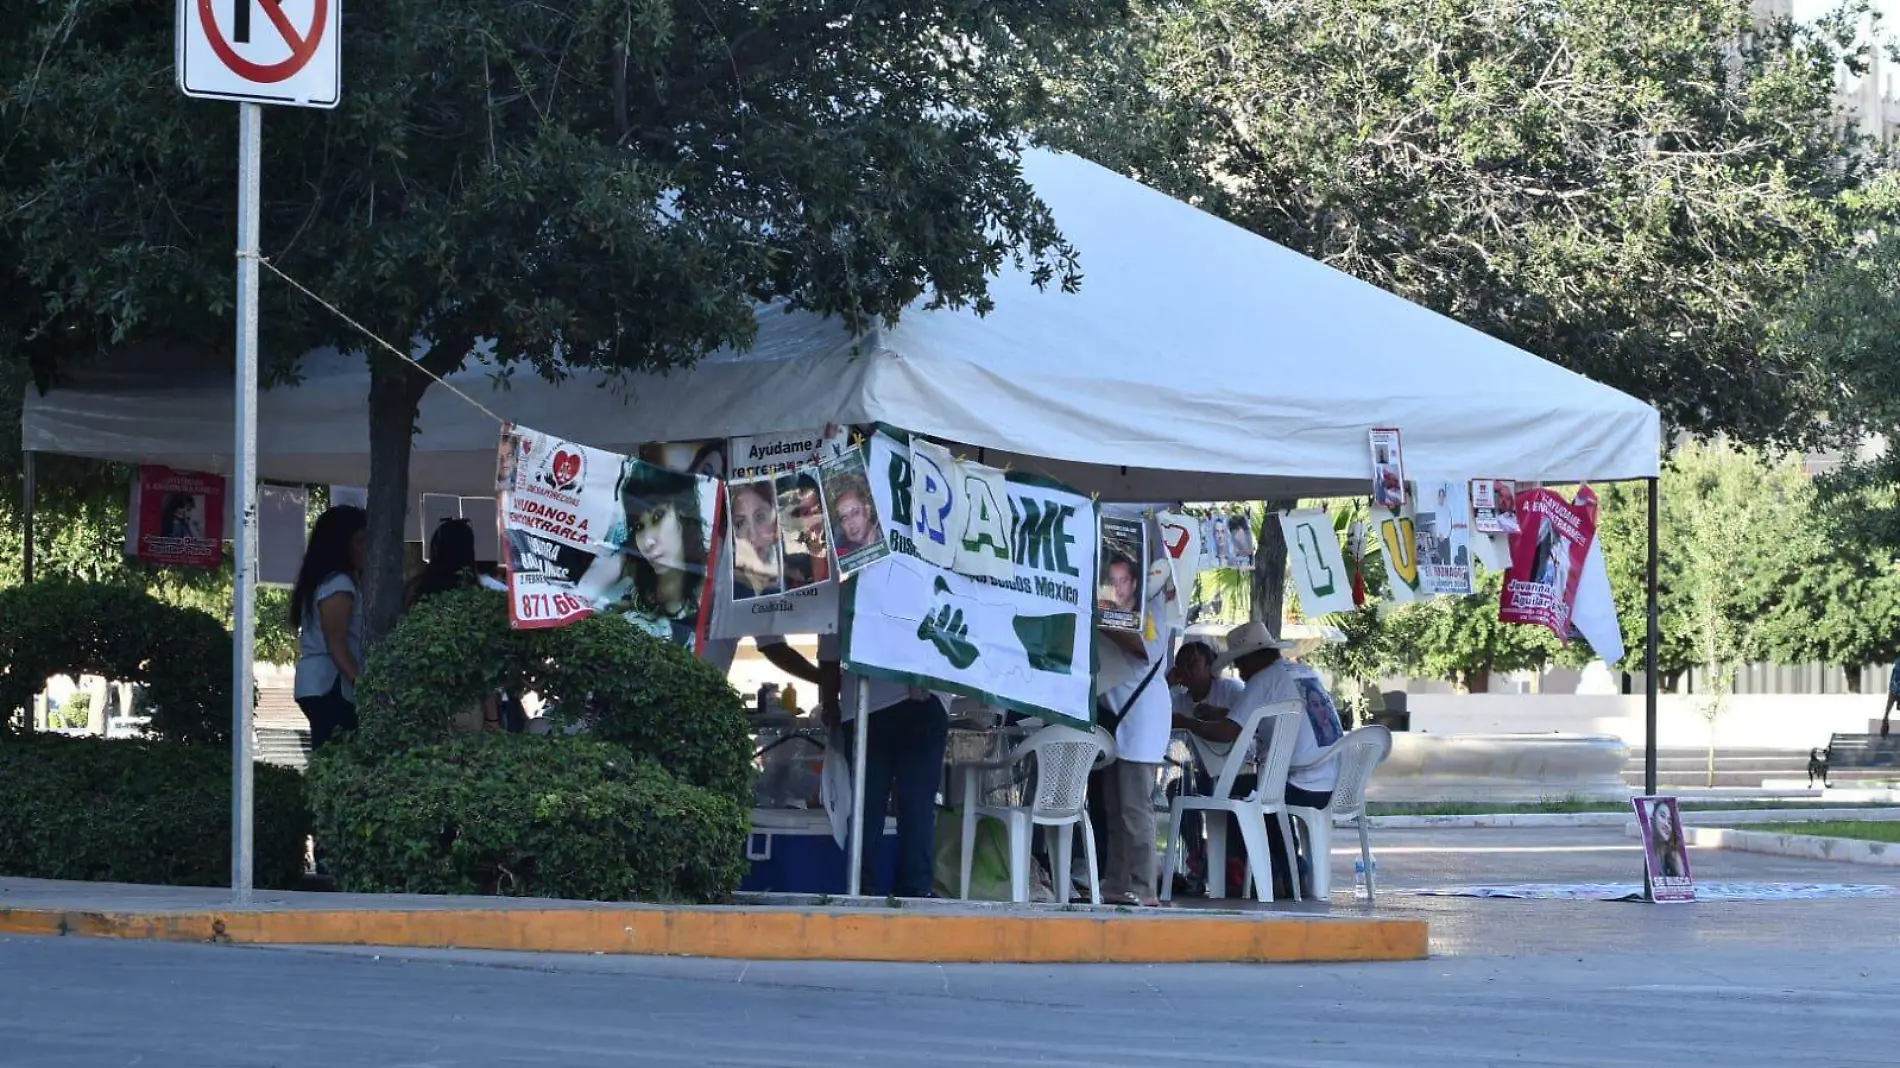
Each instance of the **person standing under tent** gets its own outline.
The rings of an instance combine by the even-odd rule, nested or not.
[[[877,875],[886,812],[894,810],[897,823],[897,864],[891,896],[919,898],[933,897],[936,802],[948,738],[949,697],[882,679],[870,678],[865,764],[864,841],[861,858],[861,886],[867,895],[879,891]],[[824,720],[829,727],[854,720],[858,713],[858,677],[841,671],[841,641],[835,634],[819,636],[817,665],[790,647],[782,636],[761,636],[755,640],[762,656],[792,677],[817,685]]]
[[[299,634],[299,656],[295,669],[294,697],[310,724],[311,751],[315,752],[340,732],[353,731],[357,725],[355,690],[364,659],[362,604],[357,585],[366,557],[366,511],[346,505],[328,508],[314,524],[290,599],[290,622]]]
[[[1125,632],[1106,632],[1107,637],[1143,659],[1129,678],[1105,692],[1103,701],[1118,719],[1114,726],[1117,758],[1102,774],[1106,850],[1103,887],[1104,903],[1156,905],[1156,828],[1153,795],[1160,766],[1165,761],[1171,734],[1171,704],[1165,681],[1170,640],[1164,632],[1146,638]],[[1165,608],[1156,597],[1149,604],[1149,620],[1157,619]]]

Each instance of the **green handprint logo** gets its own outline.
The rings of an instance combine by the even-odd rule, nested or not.
[[[968,628],[963,609],[950,594],[949,585],[940,575],[935,581],[936,601],[920,623],[917,633],[918,639],[932,642],[940,653],[958,670],[966,669],[979,658],[979,649],[967,640]]]

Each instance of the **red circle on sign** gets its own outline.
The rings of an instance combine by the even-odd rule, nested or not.
[[[241,57],[223,37],[212,11],[211,0],[197,0],[197,6],[207,41],[215,53],[228,69],[249,81],[266,84],[280,82],[296,74],[313,58],[326,28],[328,0],[314,0],[314,15],[310,31],[299,39],[282,10],[282,0],[238,0],[238,2],[254,2],[264,8],[266,15],[291,47],[291,56],[279,62],[270,64],[253,63]]]

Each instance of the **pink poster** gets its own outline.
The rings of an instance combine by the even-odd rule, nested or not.
[[[1574,504],[1553,491],[1539,488],[1521,492],[1517,498],[1518,531],[1511,539],[1511,565],[1503,587],[1499,617],[1501,621],[1547,627],[1566,644],[1572,632],[1571,619],[1590,544],[1594,540],[1597,516],[1597,497],[1587,485],[1579,488]]]
[[[1645,854],[1646,878],[1649,900],[1657,902],[1682,902],[1695,900],[1694,884],[1687,851],[1687,833],[1683,825],[1677,797],[1644,796],[1631,799],[1642,833]]]
[[[157,566],[216,568],[223,564],[223,525],[225,513],[225,479],[220,475],[177,471],[166,467],[146,465],[138,469],[133,496],[128,547],[132,556]]]

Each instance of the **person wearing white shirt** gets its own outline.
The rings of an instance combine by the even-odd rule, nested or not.
[[[895,809],[898,853],[894,886],[887,891],[892,897],[933,897],[936,802],[947,744],[949,696],[874,677],[868,679],[870,719],[867,728],[863,825],[866,829],[860,873],[864,894],[878,893],[878,857],[887,810]],[[841,672],[840,641],[836,635],[822,635],[818,643],[818,664],[813,664],[778,636],[761,636],[755,640],[761,654],[787,674],[818,686],[824,722],[834,727],[857,716],[858,677]]]
[[[1168,678],[1171,688],[1173,729],[1193,733],[1201,722],[1227,722],[1230,711],[1242,700],[1245,685],[1238,679],[1214,672],[1217,654],[1206,642],[1194,640],[1183,643],[1176,653]],[[1202,814],[1198,809],[1183,812],[1181,835],[1187,847],[1188,884],[1176,888],[1176,894],[1190,894],[1189,887],[1206,884],[1206,861]],[[1182,787],[1190,792],[1204,795],[1212,791],[1213,781],[1198,765],[1189,769]]]
[[[1120,717],[1115,729],[1117,759],[1102,772],[1105,857],[1103,885],[1104,901],[1156,906],[1156,830],[1152,796],[1159,768],[1165,760],[1171,732],[1171,704],[1164,680],[1169,641],[1164,635],[1145,639],[1133,634],[1115,634],[1110,637],[1131,654],[1139,651],[1143,658],[1126,680],[1108,690],[1102,698],[1110,713]],[[1163,607],[1158,597],[1150,602],[1150,613],[1159,613]]]
[[[1333,700],[1313,668],[1284,659],[1281,652],[1293,646],[1278,639],[1260,622],[1251,622],[1231,630],[1227,638],[1228,651],[1214,663],[1215,671],[1232,663],[1246,682],[1241,697],[1224,720],[1198,719],[1185,727],[1208,741],[1237,743],[1242,722],[1256,707],[1297,700],[1304,708],[1284,796],[1289,805],[1318,809],[1328,808],[1337,779],[1337,762],[1319,763],[1328,748],[1343,736],[1343,728]],[[1236,778],[1235,795],[1244,796],[1254,789],[1257,781],[1249,774]],[[1266,829],[1275,846],[1275,857],[1282,855],[1277,821],[1269,821]],[[1264,722],[1248,744],[1256,754],[1266,743]]]

